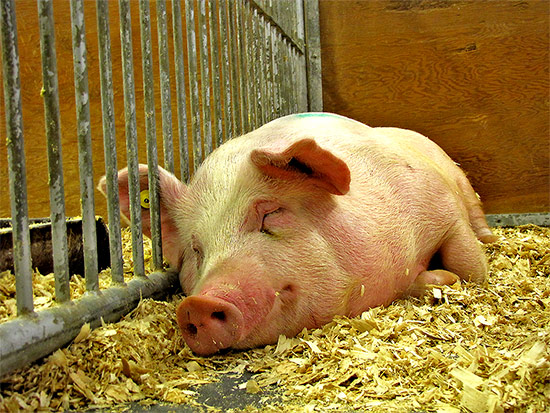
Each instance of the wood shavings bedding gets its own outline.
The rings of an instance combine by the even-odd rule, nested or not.
[[[196,386],[218,380],[222,374],[250,372],[254,375],[239,391],[261,394],[275,387],[283,396],[276,402],[266,400],[262,408],[250,407],[245,411],[336,411],[362,409],[384,412],[417,410],[453,412],[549,411],[550,400],[550,229],[533,226],[494,229],[502,240],[485,247],[490,265],[489,279],[485,285],[463,283],[434,289],[421,299],[401,299],[387,307],[372,308],[353,320],[341,316],[321,329],[305,331],[293,338],[280,337],[278,344],[242,352],[233,351],[207,358],[195,357],[185,345],[177,329],[175,309],[182,296],[175,296],[166,301],[143,300],[135,310],[117,323],[105,325],[93,331],[84,329],[73,343],[40,361],[1,380],[0,411],[81,409],[100,406],[111,407],[133,401],[145,404],[163,402],[198,406]]]
[[[55,292],[55,281],[53,273],[42,275],[35,269],[33,275],[33,290],[35,311],[51,307],[55,304],[54,298]],[[15,294],[15,279],[10,271],[0,272],[0,323],[16,316],[17,312]],[[128,281],[133,278],[133,262],[131,240],[131,232],[129,228],[123,228],[121,232],[122,240],[124,265],[123,266],[125,281]],[[86,291],[86,283],[84,277],[77,274],[70,277],[70,283],[71,299],[79,299]],[[152,272],[151,240],[144,237],[144,262],[147,274]],[[110,267],[99,273],[99,289],[107,289],[111,284],[111,276]]]

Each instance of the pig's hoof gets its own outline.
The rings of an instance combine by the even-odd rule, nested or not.
[[[420,273],[409,288],[405,291],[405,295],[416,297],[422,297],[429,288],[428,285],[451,285],[459,281],[459,277],[455,274],[446,270],[432,270],[430,271],[424,271]]]
[[[493,233],[490,229],[486,228],[479,231],[478,236],[478,238],[482,243],[487,244],[496,242],[500,239],[499,238],[498,236],[493,234]]]

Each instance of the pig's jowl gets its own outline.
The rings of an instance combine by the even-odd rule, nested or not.
[[[421,294],[426,284],[451,284],[458,280],[484,281],[488,266],[477,239],[488,243],[495,239],[487,225],[479,200],[463,172],[435,143],[415,132],[394,128],[372,128],[344,117],[323,113],[309,113],[288,116],[275,120],[252,132],[227,142],[208,157],[188,185],[159,167],[163,254],[169,263],[178,270],[183,291],[188,295],[177,308],[177,319],[186,343],[196,354],[209,355],[225,348],[246,348],[276,342],[280,333],[291,337],[303,329],[321,326],[337,315],[355,316],[373,306],[386,305],[404,294]],[[119,171],[119,191],[122,213],[129,217],[127,170]],[[147,166],[140,165],[141,190],[147,190]],[[143,208],[144,234],[149,235],[148,210]],[[431,268],[430,263],[437,253],[440,268]],[[102,178],[98,188],[105,192],[105,182]]]

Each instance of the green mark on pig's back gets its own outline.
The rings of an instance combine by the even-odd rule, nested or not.
[[[332,117],[342,119],[349,119],[343,116],[331,113],[321,112],[305,112],[307,113],[303,113],[290,115],[290,117],[295,118],[306,118],[321,117],[325,118],[326,117]]]

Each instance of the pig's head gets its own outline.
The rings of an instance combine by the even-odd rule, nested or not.
[[[331,320],[335,314],[342,313],[350,288],[336,262],[334,249],[323,235],[320,224],[335,206],[334,195],[344,195],[349,189],[350,175],[348,167],[341,159],[320,147],[311,139],[304,139],[291,143],[270,144],[263,148],[251,150],[246,136],[231,141],[217,149],[201,166],[188,186],[160,167],[159,179],[163,252],[169,263],[180,271],[180,282],[187,296],[177,308],[177,319],[185,341],[196,354],[209,355],[225,348],[246,348],[276,342],[280,333],[292,337],[304,328],[317,327]],[[119,174],[119,190],[122,212],[128,216],[127,172],[123,169]],[[147,189],[147,166],[141,165],[141,190]],[[144,233],[149,236],[148,211],[144,209]]]

